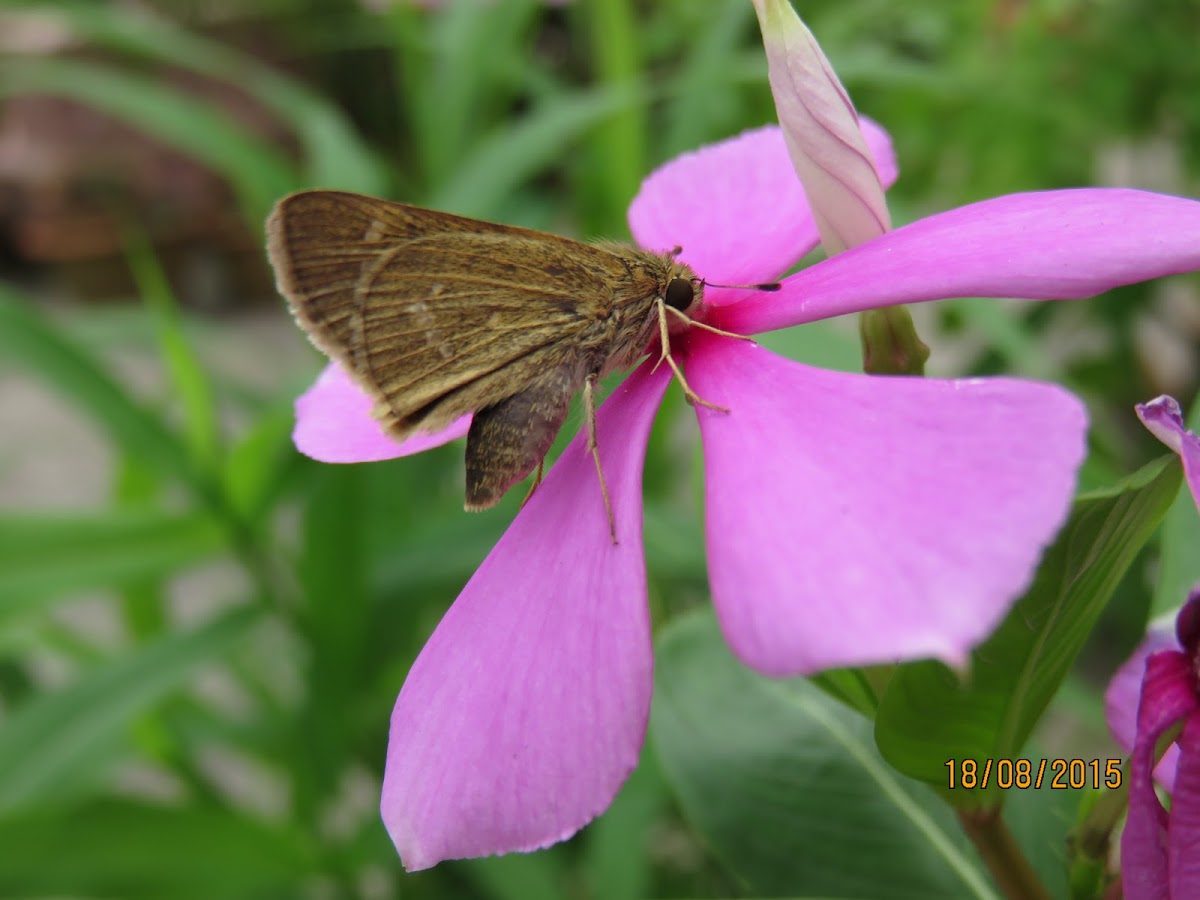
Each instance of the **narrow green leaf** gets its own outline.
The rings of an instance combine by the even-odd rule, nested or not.
[[[363,528],[367,473],[360,466],[325,467],[314,475],[315,486],[305,512],[299,572],[305,593],[303,628],[309,653],[308,694],[297,722],[305,767],[297,771],[297,804],[303,810],[316,809],[320,801],[336,788],[354,720],[345,713],[357,695],[365,663],[362,650],[367,641],[370,597],[366,583],[366,545]]]
[[[645,109],[631,105],[610,113],[589,136],[589,144],[585,149],[591,175],[583,184],[591,206],[597,209],[596,222],[624,222],[626,205],[636,192],[646,172],[647,142]],[[637,16],[630,0],[610,0],[604,3],[581,4],[578,13],[586,18],[585,32],[589,37],[597,81],[618,90],[634,90],[641,81],[640,43],[637,39]]]
[[[703,20],[685,43],[686,58],[679,67],[671,88],[673,99],[664,109],[663,146],[669,156],[692,150],[719,135],[729,133],[739,120],[743,105],[737,91],[733,90],[727,74],[729,65],[743,48],[743,38],[754,15],[752,5],[740,0],[724,0],[722,4],[709,3],[700,8]],[[762,79],[765,83],[766,69],[765,59],[761,59]]]
[[[210,471],[215,468],[220,450],[220,432],[214,391],[204,367],[185,333],[178,304],[167,278],[145,234],[139,230],[130,229],[128,257],[139,291],[151,314],[154,323],[163,362],[184,415],[184,427],[192,457],[200,467]]]
[[[168,582],[176,573],[176,565],[157,573],[121,580],[118,601],[126,631],[137,642],[148,640],[163,632],[168,626]],[[153,509],[163,491],[163,480],[151,469],[138,460],[122,455],[118,460],[112,486],[112,512],[119,514],[131,512],[138,513]],[[143,556],[139,553],[133,556],[133,562],[141,562]],[[92,542],[85,542],[85,553],[90,549]],[[4,616],[0,610],[0,626]]]
[[[926,661],[900,666],[887,687],[876,719],[876,739],[885,758],[900,771],[940,788],[952,804],[965,808],[1000,805],[1005,794],[992,783],[987,790],[947,790],[947,759],[980,761],[1018,758],[1030,733],[1064,679],[1101,611],[1137,554],[1154,533],[1180,486],[1180,470],[1173,457],[1163,457],[1144,467],[1113,488],[1081,495],[1055,543],[1047,550],[1032,585],[991,638],[974,652],[968,673],[962,680],[939,662]]]
[[[157,805],[114,799],[92,801],[65,814],[60,810],[39,810],[0,819],[0,894],[7,897],[68,896],[143,898],[223,898],[299,896],[303,880],[314,871],[312,856],[302,835],[220,810]]]
[[[542,102],[515,123],[507,123],[480,142],[459,167],[453,180],[434,193],[428,204],[434,207],[483,218],[496,217],[504,200],[515,188],[552,163],[560,160],[568,145],[610,115],[647,101],[645,92],[624,85],[575,93]]]
[[[0,284],[0,355],[7,361],[25,366],[62,394],[88,416],[128,455],[154,466],[160,473],[187,483],[205,497],[213,497],[212,487],[196,471],[184,446],[159,418],[136,401],[84,350],[71,341],[13,291]]]
[[[712,614],[702,612],[674,620],[662,633],[656,649],[656,680],[651,729],[667,780],[673,787],[686,816],[728,867],[744,880],[752,895],[840,897],[917,900],[996,896],[952,814],[929,789],[895,772],[879,757],[872,740],[870,723],[803,679],[771,680],[745,669],[726,649]]]
[[[218,522],[198,513],[170,513],[154,510],[130,510],[102,514],[0,515],[0,633],[18,621],[45,609],[50,602],[85,591],[128,586],[170,576],[191,565],[210,559],[226,547],[226,537]]]
[[[226,456],[224,478],[225,492],[231,506],[247,521],[258,521],[273,501],[286,480],[286,476],[300,464],[301,459],[293,447],[291,435],[296,421],[290,402],[286,407],[271,410],[261,414],[230,448]]]
[[[239,607],[199,629],[166,636],[88,671],[70,685],[54,693],[39,695],[13,711],[0,731],[0,811],[35,805],[43,794],[52,791],[58,779],[85,765],[98,749],[110,745],[131,722],[171,692],[181,687],[197,666],[228,653],[259,619],[258,607]]]
[[[885,682],[890,676],[890,667],[878,667],[874,668],[861,668],[829,669],[814,676],[809,680],[828,694],[868,718],[873,719],[879,702],[879,692],[878,683]]]
[[[414,116],[413,138],[417,141],[426,182],[439,189],[457,181],[464,157],[477,142],[481,129],[481,116],[488,110],[508,108],[517,85],[508,73],[525,71],[529,64],[528,46],[531,24],[541,11],[541,3],[522,0],[494,3],[472,0],[447,4],[437,17],[424,17],[420,40],[427,54],[425,65],[406,69],[410,81],[409,104]],[[408,47],[400,47],[397,54],[403,63]],[[491,174],[501,176],[502,169]]]

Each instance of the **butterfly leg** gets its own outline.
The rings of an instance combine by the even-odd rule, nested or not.
[[[521,508],[524,508],[542,482],[544,473],[544,466],[545,458],[544,456],[539,460],[533,481],[525,497],[521,503]]]
[[[694,327],[718,335],[753,342],[753,337],[719,329],[702,322],[693,319],[688,316],[682,311],[664,304],[664,309],[682,319],[688,327]]]
[[[673,307],[668,307],[661,297],[656,302],[659,318],[661,353],[655,369],[665,360],[679,383],[689,404],[697,404],[719,412],[729,412],[728,408],[723,407],[704,400],[697,395],[690,387],[685,377],[670,352],[669,331],[666,312],[668,309],[675,311]],[[686,321],[692,322],[687,316],[680,313]]]
[[[610,536],[614,546],[618,543],[616,533],[615,523],[610,500],[598,450],[596,422],[595,387],[599,377],[598,373],[594,372],[587,375],[583,389],[583,395],[588,431],[587,451],[592,454],[599,479],[603,500],[610,528]]]

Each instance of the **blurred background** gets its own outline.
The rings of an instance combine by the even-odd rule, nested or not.
[[[345,897],[584,898],[730,896],[743,888],[681,816],[652,750],[610,812],[572,841],[543,854],[450,864],[406,877],[377,816],[390,707],[424,638],[511,519],[524,491],[482,515],[462,512],[461,443],[395,462],[335,468],[301,458],[290,445],[291,403],[323,366],[276,297],[263,252],[263,219],[277,197],[303,187],[343,188],[580,237],[628,237],[624,211],[645,174],[678,153],[775,119],[750,0],[610,0],[413,3],[394,0],[134,1],[0,4],[0,897]],[[804,1],[797,4],[862,111],[891,130],[902,173],[889,198],[897,224],[994,194],[1078,185],[1128,185],[1200,197],[1200,9],[1190,0],[1160,0],[1150,17],[1139,0]],[[1083,487],[1111,483],[1162,450],[1134,420],[1131,405],[1168,391],[1189,405],[1200,381],[1200,281],[1191,275],[1123,289],[1091,301],[1051,304],[962,299],[914,310],[937,376],[1004,372],[1062,382],[1086,399],[1094,421]],[[673,390],[657,423],[647,463],[647,557],[656,622],[706,600],[694,422]],[[1098,692],[1141,634],[1159,560],[1151,547],[1128,576],[1038,741],[1062,755],[1111,756]],[[860,366],[855,322],[811,324],[764,341],[794,359],[853,371]],[[558,446],[581,426],[573,411]]]

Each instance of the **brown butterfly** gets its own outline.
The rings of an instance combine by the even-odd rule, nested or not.
[[[658,335],[662,360],[670,366],[690,402],[720,409],[696,397],[670,353],[669,315],[689,326],[740,338],[691,319],[702,300],[705,283],[673,253],[657,254],[614,242],[586,244],[552,234],[476,220],[352,193],[316,190],[293,194],[278,202],[267,222],[268,252],[282,292],[296,319],[319,349],[342,366],[374,401],[373,414],[396,441],[443,429],[465,414],[473,413],[466,446],[466,509],[477,510],[494,506],[509,488],[537,468],[536,488],[547,452],[567,415],[570,398],[582,387],[590,451],[594,459],[615,544],[615,526],[596,441],[595,413],[597,381],[609,372],[631,368]],[[771,291],[779,285],[754,285]]]

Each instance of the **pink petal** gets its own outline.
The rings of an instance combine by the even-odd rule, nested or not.
[[[1110,730],[1118,745],[1128,753],[1132,752],[1135,744],[1139,698],[1147,659],[1151,654],[1166,650],[1179,651],[1179,645],[1171,631],[1165,628],[1150,628],[1143,642],[1117,671],[1105,692],[1105,713]],[[1173,786],[1179,752],[1176,747],[1170,747],[1154,771],[1155,779],[1168,790]]]
[[[1156,796],[1151,775],[1156,742],[1168,728],[1194,714],[1200,704],[1194,694],[1189,662],[1183,653],[1165,651],[1148,656],[1142,687],[1138,716],[1137,738],[1130,766],[1129,811],[1121,843],[1122,880],[1126,900],[1159,900],[1173,895],[1168,893],[1167,828],[1168,816]]]
[[[809,368],[743,342],[697,334],[688,348],[688,376],[700,397],[729,408],[729,414],[700,410],[707,477],[707,533],[710,579],[717,612],[731,647],[747,664],[769,675],[809,673],[830,667],[887,662],[902,658],[937,657],[958,666],[973,646],[987,636],[1030,581],[1041,552],[1066,516],[1084,449],[1085,412],[1077,399],[1056,386],[1006,379],[943,380],[856,375]]]
[[[953,297],[992,296],[1038,299],[1085,298],[1121,285],[1200,268],[1200,201],[1127,189],[1078,189],[1003,196],[927,217],[819,263],[787,279],[781,291],[774,293],[738,293],[739,303],[719,310],[712,323],[742,333],[757,333],[878,307]]]
[[[1195,502],[1200,510],[1200,436],[1186,429],[1180,406],[1174,398],[1163,395],[1145,404],[1138,404],[1135,410],[1143,423],[1157,438],[1181,457],[1186,479]]]
[[[797,15],[789,0],[754,0],[768,61],[769,78],[779,119],[794,167],[805,189],[827,256],[873,239],[891,228],[886,200],[852,102],[813,35]]]
[[[629,211],[630,229],[640,247],[663,252],[680,245],[683,249],[681,257],[708,281],[726,284],[756,283],[777,278],[814,247],[819,239],[803,189],[795,173],[780,128],[769,125],[680,156],[656,170],[644,182]],[[896,178],[896,162],[887,133],[878,125],[863,118],[862,129],[884,185],[890,185]],[[705,293],[709,305],[719,305],[744,293],[729,294],[715,289]]]
[[[444,617],[410,671],[393,712],[381,807],[384,822],[408,870],[424,869],[444,859],[533,850],[565,839],[606,808],[637,762],[648,716],[652,676],[651,642],[642,541],[641,469],[650,426],[670,376],[665,366],[651,376],[644,365],[600,409],[598,439],[619,539],[613,546],[592,459],[582,434],[571,443]]]
[[[1200,716],[1193,715],[1186,724],[1177,742],[1181,752],[1181,757],[1168,825],[1168,860],[1170,876],[1170,898],[1200,898]]]
[[[380,461],[414,454],[464,436],[469,428],[470,416],[464,416],[447,428],[433,434],[417,434],[400,443],[390,438],[371,415],[372,401],[336,363],[329,363],[311,388],[295,400],[296,423],[293,433],[294,444],[301,453],[319,461],[329,463],[352,463]]]

